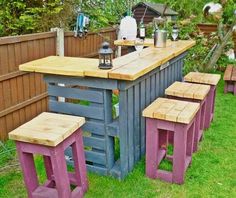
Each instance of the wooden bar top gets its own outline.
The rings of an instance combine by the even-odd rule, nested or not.
[[[140,52],[135,51],[131,53],[124,56],[119,57],[113,60],[113,68],[109,70],[102,70],[97,67],[99,63],[98,59],[85,58],[69,57],[64,57],[52,56],[40,59],[23,64],[18,67],[22,71],[35,72],[49,74],[61,75],[72,76],[89,77],[106,78],[124,80],[133,81],[172,59],[173,58],[188,50],[190,48],[195,45],[196,42],[192,40],[181,40],[174,42],[170,42],[170,45],[165,48],[159,48],[149,47],[144,49]]]
[[[124,40],[120,39],[122,40],[116,40],[114,41],[114,45],[119,46],[134,46],[135,44],[135,40]],[[145,39],[143,44],[145,47],[149,47],[154,45],[154,40],[152,39]]]

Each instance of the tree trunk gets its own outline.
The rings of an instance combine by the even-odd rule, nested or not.
[[[236,18],[235,18],[233,23],[232,24],[230,28],[226,34],[223,38],[222,41],[217,47],[213,53],[212,56],[207,64],[206,63],[205,70],[209,70],[209,69],[214,67],[221,55],[227,43],[232,36],[233,30],[233,28],[236,23]]]

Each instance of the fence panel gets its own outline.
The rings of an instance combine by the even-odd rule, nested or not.
[[[18,66],[23,63],[44,57],[56,54],[56,33],[50,32],[42,33],[10,37],[4,37],[0,38],[0,139],[7,139],[7,133],[22,124],[31,119],[41,112],[47,110],[47,99],[46,86],[42,79],[42,75],[33,73],[22,72],[18,70]]]

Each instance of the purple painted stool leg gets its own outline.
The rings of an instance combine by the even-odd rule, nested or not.
[[[58,192],[58,197],[61,198],[67,198],[71,197],[71,193],[70,184],[67,171],[67,167],[65,159],[64,152],[63,144],[61,144],[51,150],[51,156],[52,166],[56,184],[56,188]]]
[[[16,145],[18,153],[19,159],[23,173],[25,185],[26,185],[28,193],[28,197],[30,198],[34,197],[32,195],[33,192],[38,186],[39,185],[36,171],[34,161],[33,154],[29,153],[27,153],[23,152],[21,146],[22,146],[20,142],[16,141]]]
[[[186,126],[180,124],[176,124],[175,130],[174,145],[173,164],[173,176],[172,180],[174,183],[181,184],[184,182],[185,163],[186,159],[186,152],[187,130]]]
[[[194,121],[189,129],[187,133],[187,148],[186,155],[192,159],[193,147],[194,141],[194,137],[196,125],[196,122]],[[185,168],[187,168],[186,166]]]
[[[213,121],[214,117],[215,105],[216,91],[216,86],[212,86],[213,88],[213,100],[212,104],[211,117],[211,123]]]
[[[72,146],[73,157],[75,165],[75,174],[78,184],[78,185],[82,187],[82,191],[83,191],[81,195],[83,196],[83,193],[87,191],[88,187],[88,183],[86,171],[85,159],[83,143],[82,131],[80,128],[76,133],[76,141]]]
[[[200,119],[201,121],[200,116],[200,110],[199,110],[196,116],[195,121],[195,128],[194,139],[193,148],[193,152],[196,152],[198,149],[199,137],[200,137],[202,136],[201,132],[202,134],[202,131],[200,131]]]
[[[205,127],[204,126],[205,129],[209,128],[211,122],[212,112],[212,108],[214,107],[212,107],[214,104],[213,105],[214,101],[214,91],[212,85],[209,93],[207,97],[207,101],[206,106],[207,104],[206,108],[206,112]]]
[[[53,171],[52,167],[51,158],[48,156],[43,156],[45,168],[48,181],[47,181],[45,186],[47,187],[51,187],[51,188],[55,187],[55,182],[53,178]]]
[[[236,95],[236,81],[234,84],[234,95]]]
[[[157,128],[156,120],[147,118],[146,121],[146,176],[150,178],[156,178],[157,176],[157,168],[158,158],[157,160],[158,154],[159,144]]]
[[[229,82],[225,81],[224,90],[225,95],[228,91],[228,83]]]

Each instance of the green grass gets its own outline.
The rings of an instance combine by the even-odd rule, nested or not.
[[[127,177],[124,181],[119,181],[110,177],[100,176],[90,173],[88,174],[89,182],[89,190],[86,195],[87,198],[95,198],[100,197],[104,198],[109,197],[121,198],[126,197],[134,198],[145,197],[145,198],[154,197],[183,198],[188,197],[195,198],[232,197],[236,197],[236,97],[231,94],[223,95],[223,82],[221,81],[217,89],[216,108],[214,121],[209,129],[204,134],[204,138],[199,147],[199,151],[193,155],[193,159],[192,164],[187,171],[185,179],[185,184],[179,185],[171,184],[157,180],[152,180],[145,177],[145,167],[144,158],[136,165],[134,169]],[[10,167],[1,172],[2,167],[12,163],[8,158],[0,159],[0,197],[8,198],[19,197],[26,197],[26,193],[23,182],[21,171],[16,167]],[[42,167],[42,158],[36,157],[37,170],[38,170],[40,177],[40,183],[45,177],[44,169]],[[170,168],[169,164],[164,164],[164,167]],[[8,141],[8,145],[13,146],[12,142]]]

